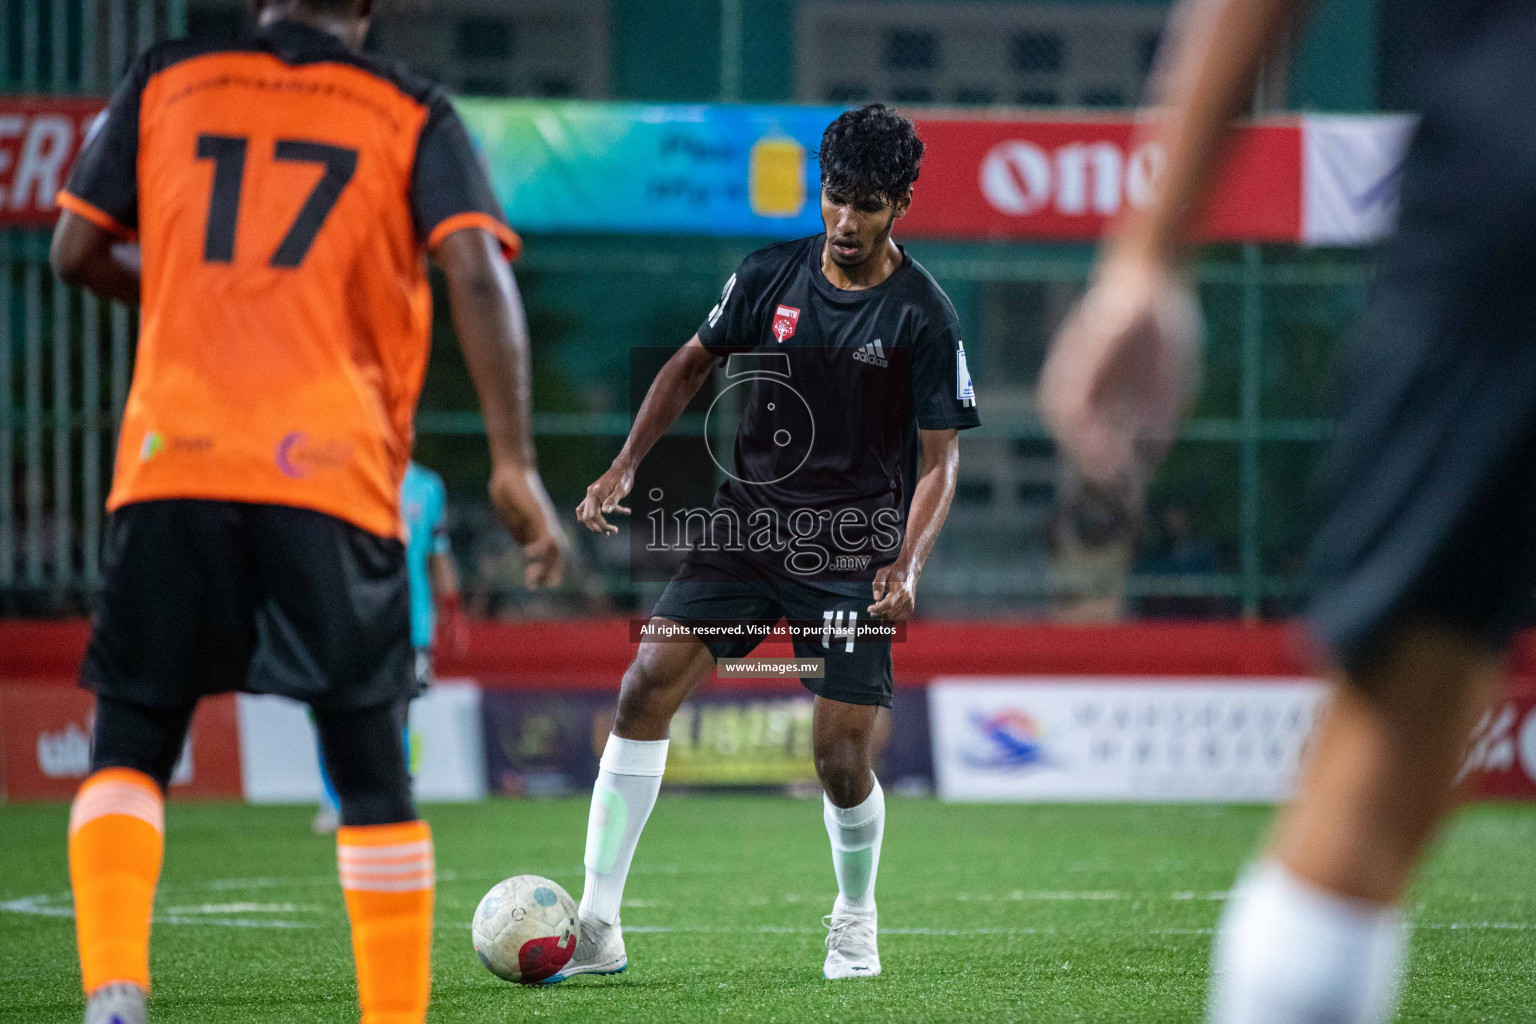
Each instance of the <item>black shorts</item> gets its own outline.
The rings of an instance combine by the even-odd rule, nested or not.
[[[747,559],[733,554],[692,552],[684,561],[651,612],[652,616],[682,623],[773,623],[785,618],[793,622],[855,624],[869,619],[867,609],[873,602],[871,583],[790,579],[758,568]],[[795,658],[823,658],[825,677],[801,679],[808,690],[825,698],[851,704],[890,706],[893,686],[891,639],[838,634],[793,638]],[[758,645],[758,639],[702,639],[715,659],[745,657]]]
[[[1498,651],[1528,619],[1528,599],[1536,582],[1536,154],[1527,140],[1536,105],[1527,87],[1510,94],[1496,80],[1527,81],[1530,48],[1516,39],[1506,57],[1492,57],[1440,93],[1429,91],[1423,120],[1404,163],[1398,232],[1386,249],[1366,312],[1345,356],[1339,429],[1319,478],[1319,520],[1309,559],[1310,619],[1320,638],[1347,668],[1370,654],[1388,628],[1408,617],[1422,617],[1465,630]],[[1507,44],[1491,38],[1489,45],[1501,53]]]
[[[371,708],[415,695],[417,686],[416,657],[410,642],[408,581],[401,541],[374,535],[335,517],[301,508],[205,500],[163,500],[129,504],[112,513],[106,533],[103,582],[81,678],[82,685],[102,695],[152,707],[183,707],[208,694],[230,691],[277,694],[301,700],[323,710]]]

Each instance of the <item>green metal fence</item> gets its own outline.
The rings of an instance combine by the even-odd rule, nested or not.
[[[109,472],[113,432],[127,391],[133,327],[128,310],[65,287],[50,274],[46,261],[47,236],[33,231],[0,231],[0,609],[78,609],[98,581],[102,499]],[[135,56],[156,40],[185,32],[185,0],[0,0],[0,91],[10,94],[103,95],[120,79]]]
[[[1194,269],[1207,319],[1206,387],[1152,493],[1143,557],[1160,541],[1157,513],[1178,506],[1190,518],[1194,538],[1214,553],[1210,571],[1169,573],[1140,556],[1123,588],[1124,611],[1260,616],[1287,612],[1297,591],[1307,482],[1331,427],[1331,360],[1369,278],[1369,253],[1252,246],[1209,248]],[[1034,381],[1051,333],[1085,281],[1093,252],[1085,246],[922,243],[908,247],[948,290],[960,314],[984,425],[962,439],[960,485],[955,508],[922,584],[926,609],[959,614],[1054,613],[1075,582],[1050,542],[1060,483],[1052,446],[1034,410]],[[518,268],[533,322],[540,456],[557,503],[570,508],[617,450],[629,425],[628,352],[639,346],[677,346],[689,337],[752,242],[686,238],[531,238]],[[450,340],[440,333],[420,414],[419,457],[446,473],[464,523],[461,553],[474,580],[477,542],[501,550],[480,496],[480,419],[473,411],[470,384]],[[603,598],[638,604],[645,592],[627,582],[623,543],[582,538],[586,566]],[[706,479],[716,472],[698,448],[680,443],[654,456],[675,460]]]

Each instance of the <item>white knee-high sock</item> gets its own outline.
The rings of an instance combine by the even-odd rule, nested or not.
[[[604,748],[590,810],[584,863],[586,870],[580,914],[609,924],[618,921],[625,881],[642,830],[655,803],[663,776],[669,740],[637,741],[610,735]]]
[[[831,844],[834,869],[843,903],[850,910],[870,910],[875,906],[874,893],[885,819],[885,802],[880,784],[875,780],[870,794],[862,803],[850,808],[837,808],[824,793],[824,821]]]
[[[1403,916],[1397,909],[1334,895],[1295,878],[1278,862],[1263,862],[1250,867],[1235,888],[1223,917],[1215,946],[1209,1024],[1377,1024],[1390,1020],[1407,939]]]

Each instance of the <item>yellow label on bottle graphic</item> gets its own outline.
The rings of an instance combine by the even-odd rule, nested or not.
[[[800,214],[806,202],[805,168],[806,152],[803,145],[791,137],[781,134],[771,134],[757,141],[751,150],[749,173],[749,191],[751,208],[756,215],[767,217],[794,217]]]

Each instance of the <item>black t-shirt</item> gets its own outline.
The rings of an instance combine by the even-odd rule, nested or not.
[[[728,477],[715,496],[715,510],[731,510],[740,522],[739,547],[764,567],[791,575],[860,577],[893,560],[900,550],[919,452],[918,430],[966,429],[980,424],[955,310],[935,280],[909,255],[884,282],[870,289],[842,290],[829,283],[821,268],[824,235],[769,246],[746,257],[697,334],[707,350],[724,358],[728,380],[710,413],[741,403],[732,457],[711,452]]]

